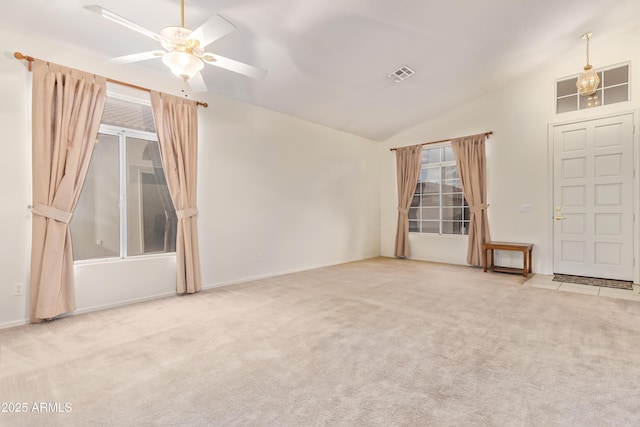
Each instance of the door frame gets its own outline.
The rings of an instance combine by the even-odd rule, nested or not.
[[[554,128],[563,125],[585,122],[631,114],[634,128],[633,139],[633,154],[634,166],[633,189],[633,207],[634,211],[633,234],[633,255],[634,259],[633,276],[633,284],[640,284],[640,165],[640,110],[625,110],[576,118],[563,121],[553,122],[548,124],[547,150],[548,158],[547,166],[548,188],[547,208],[548,222],[548,235],[550,251],[550,257],[551,275],[555,271],[554,235],[554,185]]]

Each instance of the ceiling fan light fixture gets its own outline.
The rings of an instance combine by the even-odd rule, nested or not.
[[[600,83],[600,79],[597,73],[589,63],[589,40],[592,35],[592,32],[587,32],[580,37],[587,41],[586,56],[587,61],[586,65],[576,81],[576,86],[580,95],[587,96],[594,94],[597,90]]]
[[[162,46],[168,51],[172,51],[178,46],[186,46],[190,43],[187,40],[189,36],[192,32],[192,30],[182,27],[178,27],[174,26],[164,28],[160,33],[162,37],[161,42]]]
[[[203,69],[204,65],[203,61],[196,56],[186,52],[175,51],[173,52],[169,52],[163,55],[162,60],[165,65],[170,69],[173,74],[185,80],[188,80],[192,78]]]

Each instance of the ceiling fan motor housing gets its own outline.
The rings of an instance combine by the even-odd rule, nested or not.
[[[200,46],[199,40],[193,39],[188,39],[192,32],[190,29],[182,27],[177,27],[166,27],[161,32],[162,37],[161,42],[162,46],[169,52],[178,51],[192,53],[197,55],[201,55],[203,50]]]

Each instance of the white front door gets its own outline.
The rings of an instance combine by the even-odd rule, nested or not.
[[[625,114],[599,119],[555,126],[553,130],[554,170],[554,273],[623,280],[633,280],[634,259],[633,238],[633,193],[634,168],[633,155],[633,114]]]

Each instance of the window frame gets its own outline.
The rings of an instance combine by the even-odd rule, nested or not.
[[[590,106],[582,106],[581,98],[577,91],[564,95],[559,96],[558,91],[559,85],[572,80],[575,88],[575,81],[579,76],[579,74],[557,79],[555,80],[554,89],[554,111],[556,115],[591,109],[619,103],[631,101],[631,81],[632,71],[630,61],[596,69],[596,71],[601,80],[600,85],[598,86],[596,94],[601,95],[601,100],[599,104]],[[606,72],[613,71],[627,66],[627,75],[626,82],[609,85],[606,80]],[[609,89],[626,86],[627,86],[627,99],[622,101],[606,102],[606,91]],[[570,98],[576,96],[575,109],[563,111],[559,111],[558,104],[560,100]]]
[[[160,252],[144,253],[132,255],[128,254],[128,245],[129,241],[128,232],[129,228],[128,213],[128,196],[127,185],[128,181],[127,146],[127,138],[134,138],[154,142],[159,145],[157,133],[141,130],[128,128],[121,126],[101,123],[97,134],[114,136],[118,138],[118,177],[119,181],[118,185],[119,221],[119,254],[117,255],[74,260],[74,265],[79,265],[95,263],[114,262],[130,260],[137,260],[145,258],[153,258],[170,256],[174,258],[176,254],[175,250],[170,252]],[[106,96],[116,99],[135,103],[151,107],[151,103],[141,100],[109,93]]]
[[[128,213],[128,193],[127,189],[128,177],[128,170],[126,147],[127,149],[127,138],[135,138],[158,143],[157,134],[145,131],[123,128],[118,126],[108,125],[101,125],[98,134],[118,136],[118,142],[119,190],[119,211],[120,228],[119,232],[120,244],[120,255],[112,258],[125,259],[136,258],[159,254],[150,254],[128,255],[128,232],[129,228]],[[176,252],[167,252],[171,254]]]
[[[420,201],[418,205],[414,206],[413,201],[409,209],[409,234],[415,234],[468,237],[469,227],[469,215],[464,214],[470,210],[463,191],[450,193],[448,192],[443,192],[443,186],[446,185],[444,174],[445,168],[454,167],[459,178],[455,157],[450,160],[443,159],[445,151],[442,149],[451,147],[451,141],[446,141],[441,143],[425,145],[422,149],[421,157],[420,175],[412,198],[420,197]],[[422,182],[420,177],[425,169],[438,169],[440,173],[438,188],[438,220],[422,219],[423,209],[435,209],[435,206],[422,206],[422,196],[426,195],[422,191]],[[425,163],[424,158],[424,150],[440,149],[440,162]],[[459,220],[448,220],[443,218],[443,212],[445,208],[458,209],[462,209],[462,218]],[[443,205],[443,196],[450,195],[459,195],[463,198],[461,206],[453,205]],[[444,223],[460,224],[464,232],[460,233],[450,233],[444,232]],[[423,221],[438,222],[438,232],[423,231],[422,226]],[[417,209],[418,215],[416,219],[411,220],[411,209]],[[418,230],[411,230],[411,222],[417,222],[418,226]]]

